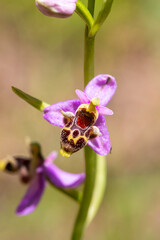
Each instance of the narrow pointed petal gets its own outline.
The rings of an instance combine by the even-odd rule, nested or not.
[[[102,106],[98,106],[97,109],[100,115],[113,115],[113,111],[110,109],[106,107]]]
[[[97,126],[98,127],[101,134],[101,136],[99,136],[93,139],[88,141],[88,145],[97,153],[100,155],[106,155],[110,152],[111,148],[110,138],[109,136],[109,132],[108,132],[104,116],[100,115],[97,120],[95,126]]]
[[[49,106],[44,109],[43,114],[44,119],[45,119],[50,123],[57,126],[62,127],[64,127],[63,116],[61,112],[62,109],[65,112],[69,111],[70,112],[75,113],[75,112],[81,103],[79,99],[72,99],[74,100],[69,100],[61,102],[59,102],[55,104]]]
[[[104,75],[100,74],[102,75],[98,75],[91,80],[87,85],[84,91],[87,96],[90,100],[95,97],[98,97],[100,100],[100,105],[105,106],[106,106],[109,101],[110,101],[116,90],[117,85],[116,84],[115,78],[109,75]]]
[[[54,185],[57,187],[62,188],[75,188],[79,186],[84,180],[85,179],[85,175],[84,173],[76,174],[71,173],[63,171],[53,164],[44,164],[44,172],[45,174],[53,184]]]
[[[45,164],[52,164],[50,163],[54,162],[54,160],[55,160],[57,156],[57,152],[56,151],[52,151],[54,152],[51,152],[45,160]]]
[[[90,102],[90,101],[84,92],[78,89],[75,90],[77,96],[78,96],[82,104],[85,104]]]
[[[40,200],[44,191],[45,187],[45,181],[43,173],[38,173],[40,174],[36,174],[31,182],[27,191],[25,195],[17,208],[16,213],[19,216],[23,216],[29,214],[33,211],[34,211]]]

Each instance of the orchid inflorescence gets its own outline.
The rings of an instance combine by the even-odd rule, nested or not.
[[[94,20],[94,16],[95,0],[88,0],[88,8],[79,0],[35,0],[36,5],[40,12],[49,17],[65,18],[69,17],[75,12],[82,18],[86,25],[85,34],[85,47],[84,76],[86,85],[84,91],[76,89],[76,94],[78,98],[60,102],[50,105],[27,94],[19,89],[12,87],[13,91],[20,97],[43,113],[43,118],[53,125],[57,126],[62,128],[60,135],[60,152],[62,156],[69,157],[74,153],[79,151],[80,149],[85,148],[85,153],[86,173],[69,173],[59,169],[53,162],[57,156],[57,152],[53,152],[45,159],[41,152],[41,147],[39,143],[33,142],[29,144],[30,157],[24,157],[20,156],[8,157],[0,161],[0,169],[5,172],[18,174],[21,182],[29,185],[26,193],[17,208],[16,214],[20,216],[29,214],[36,208],[43,194],[47,182],[54,186],[63,192],[80,202],[80,207],[73,233],[73,239],[80,240],[85,228],[93,218],[101,202],[104,193],[106,177],[104,169],[105,167],[105,160],[104,156],[111,152],[111,147],[110,138],[105,119],[105,115],[111,115],[114,113],[106,106],[113,96],[116,90],[117,85],[114,77],[107,74],[101,74],[94,77],[94,41],[96,34],[107,17],[111,9],[113,0],[104,1],[102,8]],[[76,188],[85,180],[85,184],[83,193],[76,190],[72,192],[68,190]],[[76,196],[82,195],[81,199]]]

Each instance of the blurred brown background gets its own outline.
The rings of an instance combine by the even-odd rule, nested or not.
[[[111,155],[107,156],[108,168],[108,187],[101,207],[96,217],[86,233],[84,240],[158,240],[160,235],[160,149],[159,145],[160,139],[160,78],[160,9],[159,0],[141,0],[130,1],[125,0],[114,2],[112,10],[107,22],[102,27],[96,38],[96,65],[95,74],[107,73],[116,77],[118,86],[116,94],[108,106],[116,113],[106,119],[112,143],[113,150]],[[49,103],[75,98],[74,88],[83,89],[83,40],[84,24],[76,14],[67,19],[55,19],[43,16],[36,8],[34,1],[28,0],[7,1],[1,0],[0,5],[0,107],[1,111],[0,122],[1,129],[0,140],[0,158],[10,154],[28,154],[26,148],[24,140],[27,135],[42,144],[44,156],[53,150],[59,150],[59,140],[60,128],[52,126],[43,119],[41,113],[17,97],[11,90],[12,85],[17,87],[32,95]],[[21,239],[26,240],[30,239],[39,240],[69,240],[78,208],[77,204],[56,190],[48,187],[36,211],[27,217],[15,217],[14,211],[25,191],[25,187],[20,184],[16,176],[10,176],[4,173],[0,173],[0,239],[5,240]],[[83,150],[66,159],[60,156],[56,159],[56,164],[66,170],[74,172],[84,171]],[[102,1],[98,1],[97,8],[101,5]]]

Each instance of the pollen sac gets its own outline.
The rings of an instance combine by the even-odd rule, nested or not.
[[[88,140],[93,139],[98,136],[101,136],[101,134],[98,128],[99,127],[94,126],[90,127],[85,133],[85,136],[89,138],[90,139]]]
[[[68,157],[73,153],[76,152],[82,148],[87,144],[87,141],[101,135],[98,128],[92,125],[96,124],[95,123],[97,119],[98,115],[95,109],[93,110],[95,111],[89,111],[89,104],[83,104],[81,105],[80,105],[75,114],[74,116],[71,112],[71,114],[61,111],[64,117],[64,124],[66,121],[65,127],[62,129],[60,139],[61,148],[60,152],[63,156]]]
[[[64,112],[62,109],[61,111],[62,115],[64,116],[63,120],[66,127],[70,127],[72,125],[74,117],[74,114],[71,112]]]

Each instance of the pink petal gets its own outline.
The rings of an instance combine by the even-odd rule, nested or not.
[[[60,127],[64,127],[63,116],[60,111],[63,110],[65,112],[69,111],[70,112],[75,113],[75,112],[81,103],[79,99],[72,99],[74,100],[69,100],[61,102],[59,102],[55,104],[49,106],[44,109],[43,114],[44,120],[45,118],[48,122],[52,124]]]
[[[98,75],[91,80],[87,85],[84,91],[87,96],[90,100],[95,97],[98,97],[100,100],[100,105],[105,106],[110,101],[116,90],[117,85],[116,84],[115,78],[109,75],[104,75],[100,74],[102,75]]]
[[[43,174],[44,173],[38,173],[40,174],[36,174],[32,180],[27,191],[25,195],[21,201],[18,207],[17,206],[16,214],[19,216],[23,216],[29,214],[33,211],[34,211],[40,200],[44,191],[45,187],[45,180]]]
[[[100,115],[113,115],[113,111],[110,109],[106,107],[102,106],[98,106],[97,109]]]
[[[88,144],[94,151],[100,155],[106,155],[110,152],[111,148],[110,138],[109,136],[109,132],[108,132],[104,116],[100,115],[97,120],[95,126],[97,126],[99,129],[101,133],[101,136],[99,136],[93,139],[88,141]]]
[[[75,90],[75,91],[81,102],[83,104],[89,103],[90,101],[87,97],[85,93],[82,91],[78,89]]]

